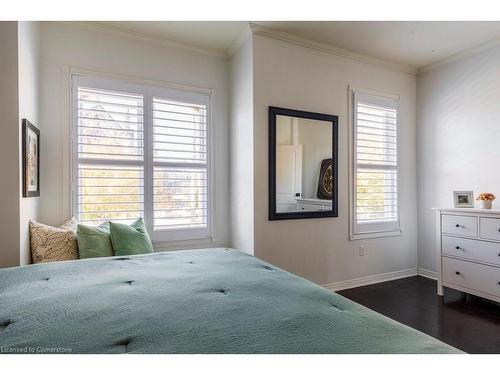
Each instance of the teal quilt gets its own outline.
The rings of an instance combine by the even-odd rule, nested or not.
[[[339,295],[251,256],[235,250],[219,248],[80,260],[0,269],[0,353],[455,353],[459,351],[435,339],[374,312]]]

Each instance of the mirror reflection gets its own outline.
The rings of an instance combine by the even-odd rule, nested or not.
[[[333,151],[332,136],[333,127],[331,121],[325,121],[281,115],[276,115],[276,179],[275,184],[276,188],[275,207],[277,213],[328,211],[332,211],[332,198],[334,179],[332,164]]]

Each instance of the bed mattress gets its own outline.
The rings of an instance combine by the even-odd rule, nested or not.
[[[315,284],[239,251],[221,248],[157,253],[147,255],[93,259],[33,265],[0,270],[0,353],[455,353],[459,351],[431,337],[396,322]]]

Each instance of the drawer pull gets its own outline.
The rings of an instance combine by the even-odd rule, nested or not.
[[[500,228],[498,230],[500,233]]]
[[[455,275],[460,275],[460,272],[458,271],[454,272],[457,274]]]
[[[457,229],[458,228],[462,226],[460,224],[456,224]]]
[[[460,248],[460,246],[456,246],[456,250],[459,250]],[[500,254],[499,255],[500,257]]]

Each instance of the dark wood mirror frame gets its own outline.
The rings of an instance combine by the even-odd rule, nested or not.
[[[338,116],[276,107],[269,107],[269,220],[304,219],[313,218],[338,217]],[[332,209],[327,211],[286,212],[276,212],[276,119],[278,115],[331,122],[332,126],[332,171],[333,175],[332,198]]]

